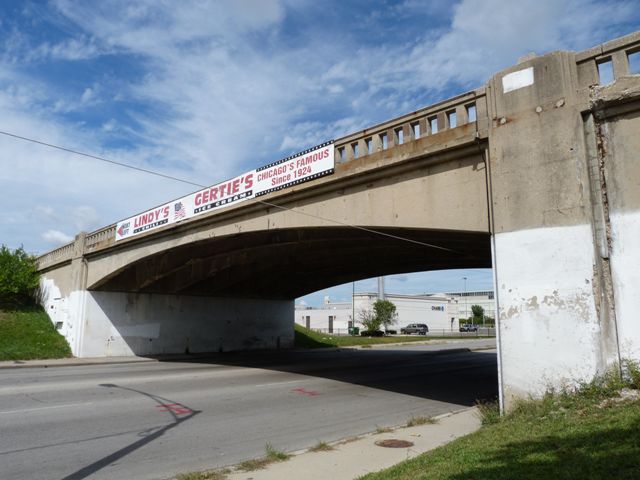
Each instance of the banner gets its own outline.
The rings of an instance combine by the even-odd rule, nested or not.
[[[116,230],[116,241],[121,240],[218,209],[237,204],[250,199],[334,173],[334,155],[333,140],[297,154],[188,195],[117,223]]]
[[[256,169],[256,196],[264,195],[282,189],[334,173],[334,154],[333,141],[330,141],[279,161]]]

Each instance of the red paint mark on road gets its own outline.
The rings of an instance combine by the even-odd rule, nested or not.
[[[297,389],[292,389],[291,391],[298,394],[312,397],[316,396],[321,395],[321,393],[317,391],[311,390],[307,390],[303,388],[295,388]]]
[[[157,405],[156,408],[159,411],[169,411],[179,415],[186,414],[190,414],[194,412],[191,409],[181,404],[176,403],[172,404],[165,404]]]

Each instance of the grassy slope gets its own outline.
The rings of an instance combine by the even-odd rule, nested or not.
[[[405,336],[383,337],[338,336],[316,332],[296,324],[295,327],[295,346],[299,348],[322,348],[366,345],[407,342],[428,341],[430,337],[422,336]]]
[[[70,357],[71,353],[68,343],[55,329],[47,314],[42,309],[34,307],[8,311],[0,309],[0,360],[19,360],[59,358]]]
[[[526,403],[511,414],[467,437],[386,470],[362,477],[367,480],[471,480],[552,479],[557,480],[640,479],[640,401],[606,404],[606,395],[598,394],[549,396],[543,401]]]

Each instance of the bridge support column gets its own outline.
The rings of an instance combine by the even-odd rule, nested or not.
[[[504,407],[509,408],[515,398],[540,395],[551,388],[557,389],[590,380],[619,364],[622,357],[618,333],[623,308],[625,318],[634,308],[636,314],[640,306],[624,289],[625,278],[638,280],[637,274],[620,264],[623,257],[637,261],[638,247],[622,237],[637,230],[639,205],[631,205],[628,198],[620,202],[620,210],[634,210],[635,217],[624,222],[618,238],[606,186],[607,173],[602,154],[602,139],[597,137],[597,127],[587,113],[592,107],[588,89],[579,90],[573,53],[558,52],[530,60],[497,75],[489,82],[493,126],[489,138],[490,190],[495,255],[496,295],[499,311],[499,343],[501,374],[501,395]],[[626,161],[626,178],[637,178],[640,173],[637,164]],[[624,321],[628,332],[639,332],[628,317]],[[640,350],[636,339],[635,346],[625,349],[632,356]],[[636,118],[628,123],[627,129],[640,128]],[[626,298],[622,304],[616,297],[624,292]],[[614,259],[616,250],[618,255],[617,269]],[[630,248],[635,254],[623,253]]]

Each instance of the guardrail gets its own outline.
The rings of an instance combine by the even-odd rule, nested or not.
[[[71,260],[73,256],[74,246],[74,242],[64,245],[41,256],[37,260],[39,270],[47,267],[66,262]]]
[[[89,252],[93,251],[98,250],[111,244],[115,242],[116,224],[111,225],[103,228],[94,232],[87,234],[85,244],[85,252]]]
[[[485,87],[462,94],[411,113],[371,127],[359,132],[338,139],[334,142],[336,162],[343,163],[417,140],[421,138],[432,136],[463,125],[481,122],[485,126],[488,116],[487,111]]]
[[[578,82],[581,87],[587,87],[598,84],[606,84],[616,80],[623,76],[640,74],[640,31],[631,34],[575,54],[578,72]]]

